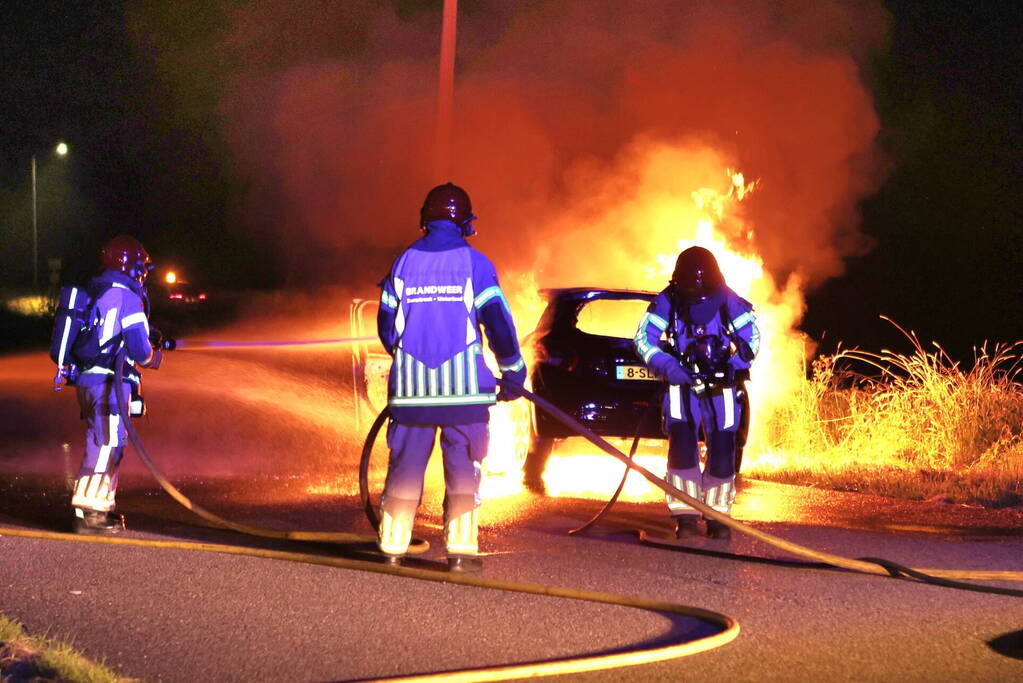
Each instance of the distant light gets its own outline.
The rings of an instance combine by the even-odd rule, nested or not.
[[[173,284],[177,281],[177,277],[175,271],[168,271],[165,277],[165,281],[169,284]]]
[[[198,299],[201,300],[206,300],[207,296],[205,293],[199,293],[198,295]]]
[[[56,153],[60,156],[65,156],[68,152],[68,146],[65,142],[60,142],[56,147]]]

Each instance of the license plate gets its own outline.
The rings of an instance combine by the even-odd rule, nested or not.
[[[621,365],[616,367],[616,378],[620,380],[656,380],[656,377],[647,367],[639,365]]]

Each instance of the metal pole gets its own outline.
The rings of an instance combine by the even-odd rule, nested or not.
[[[437,157],[436,162],[437,182],[449,181],[452,130],[454,66],[456,39],[457,9],[457,0],[444,0],[441,43],[437,117]]]
[[[36,174],[36,157],[33,153],[31,160],[32,198],[32,217],[33,239],[33,250],[32,254],[33,264],[33,288],[38,288],[38,241],[37,218],[37,197]]]

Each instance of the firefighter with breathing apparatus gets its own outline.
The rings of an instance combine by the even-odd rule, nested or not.
[[[381,505],[378,545],[390,564],[399,564],[410,544],[415,516],[422,497],[424,472],[439,428],[445,478],[444,531],[449,567],[452,571],[476,571],[481,568],[477,537],[481,466],[489,441],[489,407],[497,401],[517,398],[514,394],[496,391],[496,380],[484,361],[480,329],[481,325],[505,380],[521,386],[527,374],[508,303],[500,287],[495,268],[488,258],[468,244],[466,238],[474,233],[472,208],[468,193],[449,182],[431,189],[420,210],[420,227],[424,234],[397,258],[383,281],[378,319],[379,338],[393,359],[388,381],[388,405],[391,416],[386,439],[391,453]]]
[[[121,415],[116,392],[120,392],[133,415],[144,413],[139,387],[140,376],[135,366],[158,369],[162,358],[160,333],[149,326],[149,304],[144,282],[154,263],[141,243],[129,235],[118,235],[101,250],[102,273],[91,280],[85,288],[64,287],[57,313],[51,355],[57,364],[57,390],[62,381],[75,386],[82,417],[87,423],[85,454],[75,483],[71,504],[73,511],[73,531],[82,534],[116,534],[123,528],[123,520],[114,513],[119,467],[127,437],[124,421],[130,417]],[[122,386],[114,387],[115,361],[122,352],[125,356],[125,374]]]
[[[735,495],[737,435],[749,405],[742,399],[751,364],[757,352],[760,339],[751,304],[727,287],[713,253],[696,245],[680,253],[669,286],[657,295],[642,318],[635,339],[635,349],[650,369],[669,383],[662,406],[663,426],[669,441],[666,481],[721,513],[729,514]],[[676,523],[676,536],[681,539],[698,535],[700,514],[692,507],[668,494],[666,503]],[[716,520],[706,519],[707,536],[728,540],[731,529]],[[702,434],[707,447],[706,467],[701,471],[698,442]]]

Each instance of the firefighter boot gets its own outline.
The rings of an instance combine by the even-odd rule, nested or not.
[[[678,540],[683,540],[694,537],[699,535],[698,520],[698,516],[694,515],[679,515],[675,517],[675,535]]]
[[[723,523],[713,519],[706,519],[707,529],[707,534],[709,538],[721,540],[731,540],[731,529]]]
[[[449,555],[448,560],[449,572],[460,573],[473,573],[482,571],[482,559],[477,556],[459,555]]]
[[[88,535],[112,535],[120,533],[124,528],[123,518],[118,515],[102,511],[90,510],[76,507],[73,525],[73,533]]]

